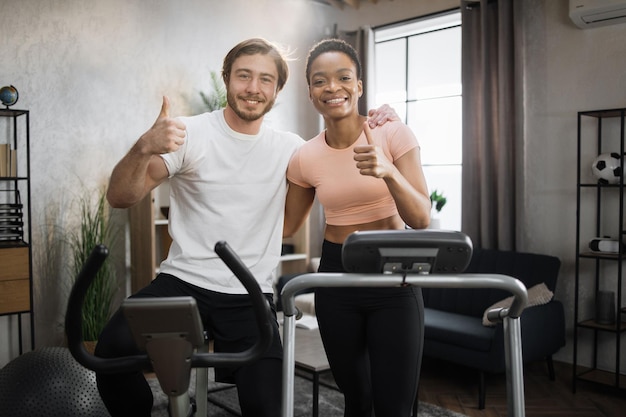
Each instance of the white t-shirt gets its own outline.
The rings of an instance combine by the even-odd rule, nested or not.
[[[273,293],[272,284],[280,258],[286,191],[286,171],[291,156],[304,142],[300,137],[292,133],[276,131],[263,125],[258,135],[247,135],[233,131],[224,120],[223,110],[191,117],[180,117],[186,126],[187,135],[184,145],[175,152],[162,155],[170,175],[169,233],[173,240],[167,259],[162,262],[159,270],[199,287],[218,292],[234,294],[247,293],[240,282],[213,250],[217,241],[226,241],[252,272],[264,293]]]

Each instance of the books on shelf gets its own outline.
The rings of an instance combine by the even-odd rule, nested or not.
[[[4,177],[8,176],[8,157],[9,145],[7,144],[0,144],[0,177]]]
[[[21,203],[0,203],[0,245],[13,244],[23,241],[24,232],[23,229],[23,214],[22,210],[23,206]]]
[[[9,168],[8,166],[9,176],[12,177],[17,177],[17,151],[14,149],[9,149],[9,155],[8,160]]]
[[[17,177],[17,151],[9,146],[11,145],[4,143],[6,144],[0,144],[0,177]]]
[[[17,177],[17,152],[15,149],[11,149],[11,145],[7,143],[0,143],[0,177]]]

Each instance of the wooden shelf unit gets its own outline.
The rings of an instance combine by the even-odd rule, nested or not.
[[[19,353],[22,354],[24,349],[24,337],[22,315],[29,314],[30,335],[30,349],[35,349],[35,332],[33,306],[32,274],[31,225],[30,145],[29,110],[0,109],[0,128],[9,133],[6,139],[0,139],[0,147],[2,147],[0,166],[0,316],[17,316]]]

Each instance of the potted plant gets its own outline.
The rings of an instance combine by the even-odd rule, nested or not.
[[[85,263],[94,247],[100,243],[110,248],[114,242],[114,235],[111,225],[104,189],[99,192],[95,205],[90,195],[83,196],[79,201],[80,223],[74,232],[69,233],[69,245],[72,257],[71,270],[72,277],[76,277]],[[115,269],[111,259],[107,258],[103,264],[89,288],[85,297],[82,314],[83,324],[82,329],[84,341],[93,341],[94,346],[101,331],[108,321],[112,313],[112,305],[118,289],[117,279]]]
[[[432,206],[433,210],[434,208],[438,214],[439,213],[445,205],[447,202],[447,198],[441,193],[437,190],[433,190],[431,194],[430,195],[430,199]]]
[[[227,101],[227,95],[225,87],[223,82],[219,74],[215,71],[210,71],[210,91],[207,93],[201,92],[199,93],[202,99],[205,106],[206,111],[210,112],[226,107]]]
[[[434,213],[431,213],[431,219],[430,228],[439,228],[440,224],[440,220],[437,215],[439,214],[447,202],[447,198],[442,193],[435,189],[430,193],[430,198],[432,209],[430,210],[434,210]]]

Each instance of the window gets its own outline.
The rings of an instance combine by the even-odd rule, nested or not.
[[[461,23],[460,12],[449,13],[374,29],[375,55],[375,95],[376,107],[388,102],[412,129],[420,142],[422,163],[430,191],[437,190],[447,198],[447,204],[437,216],[443,229],[460,230],[461,224],[462,109],[461,98]]]

